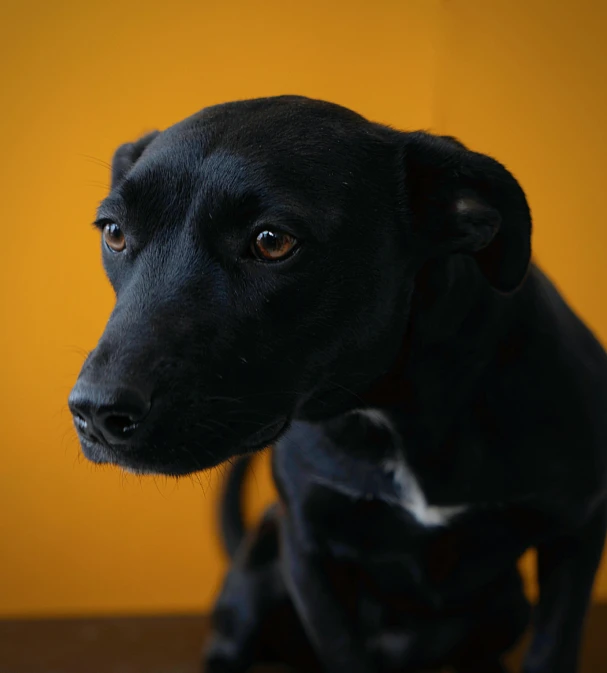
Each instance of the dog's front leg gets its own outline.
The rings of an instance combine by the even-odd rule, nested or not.
[[[259,524],[247,534],[236,554],[234,562],[227,575],[212,614],[212,630],[203,655],[202,669],[204,673],[244,673],[255,663],[264,630],[271,626],[272,612],[279,612],[281,606],[288,603],[288,597],[283,583],[279,559],[279,545],[278,541],[279,527],[275,505],[271,506],[265,513]]]
[[[327,673],[375,673],[376,668],[365,649],[363,642],[357,635],[354,625],[348,620],[345,610],[336,598],[335,593],[323,570],[320,555],[313,545],[301,538],[306,535],[301,526],[296,527],[288,516],[282,517],[281,554],[285,583],[303,626],[319,660]]]
[[[595,575],[601,556],[607,529],[607,503],[602,503],[583,528],[568,535],[551,540],[538,546],[538,574],[540,597],[534,621],[534,637],[524,665],[524,673],[576,673],[585,615],[588,607]]]

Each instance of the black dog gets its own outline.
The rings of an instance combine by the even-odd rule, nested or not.
[[[114,158],[111,195],[100,206],[97,224],[103,232],[104,265],[117,293],[117,303],[100,342],[85,363],[69,401],[85,454],[93,461],[115,463],[128,469],[177,475],[203,469],[278,440],[276,474],[285,509],[280,521],[280,554],[290,599],[320,660],[328,671],[372,672],[376,665],[323,570],[324,557],[352,556],[348,541],[360,537],[356,554],[372,586],[370,590],[408,602],[412,584],[406,572],[409,537],[420,537],[422,547],[451,530],[459,560],[439,590],[427,585],[423,600],[445,609],[496,582],[526,548],[537,546],[540,598],[526,671],[574,672],[582,626],[607,527],[607,420],[604,412],[607,390],[607,361],[602,348],[530,260],[530,215],[524,194],[513,176],[494,159],[469,151],[454,139],[391,130],[335,105],[293,96],[216,105],[165,131],[121,147]],[[399,449],[389,456],[375,455],[373,443],[353,457],[381,477],[357,527],[350,520],[361,487],[336,495],[334,486],[349,483],[350,457],[332,464],[333,441],[322,424],[355,409],[380,410],[370,417],[399,437]],[[376,542],[390,562],[373,553]]]

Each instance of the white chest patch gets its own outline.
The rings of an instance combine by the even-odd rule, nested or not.
[[[402,456],[396,460],[384,461],[384,469],[388,472],[392,472],[397,489],[400,495],[401,506],[408,511],[419,523],[426,527],[445,526],[456,516],[462,513],[468,508],[464,505],[452,506],[439,506],[431,505],[427,500],[418,481]]]
[[[422,525],[426,527],[445,526],[455,517],[466,511],[467,505],[447,506],[436,506],[429,503],[415,475],[407,463],[400,442],[396,439],[395,444],[396,458],[384,461],[383,466],[387,473],[392,473],[400,501],[401,506],[406,510]],[[397,439],[398,434],[387,415],[378,409],[361,409],[354,412],[364,416],[372,423],[390,430]]]

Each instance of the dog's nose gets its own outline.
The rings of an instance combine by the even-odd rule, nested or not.
[[[132,436],[147,414],[151,405],[151,400],[140,391],[132,387],[120,386],[100,386],[81,380],[76,383],[69,397],[68,404],[78,431],[89,440],[94,441],[104,440],[109,444],[125,442]]]

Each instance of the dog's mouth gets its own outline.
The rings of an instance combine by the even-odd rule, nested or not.
[[[94,441],[78,433],[83,452],[87,459],[96,464],[109,464],[117,466],[128,472],[141,475],[150,474],[181,476],[211,468],[227,460],[235,455],[250,453],[263,449],[277,441],[289,427],[290,418],[282,417],[251,434],[237,445],[222,451],[213,449],[198,451],[187,448],[177,449],[170,449],[165,452],[159,451],[157,447],[134,443],[113,445],[100,441]]]

